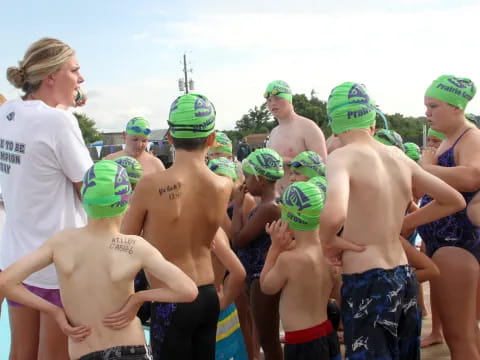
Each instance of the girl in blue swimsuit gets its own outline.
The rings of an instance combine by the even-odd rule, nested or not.
[[[431,282],[431,298],[438,309],[446,341],[451,353],[452,359],[480,359],[480,332],[478,328],[476,317],[477,289],[480,276],[480,229],[469,220],[465,209],[450,216],[419,227],[419,232],[426,245],[427,253],[439,268],[441,276]],[[427,90],[425,96],[426,113],[427,119],[433,129],[446,135],[435,156],[435,149],[427,148],[422,155],[421,166],[426,170],[442,179],[462,193],[468,204],[480,188],[480,131],[472,126],[465,118],[464,111],[467,104],[475,95],[476,89],[472,80],[445,75],[435,80]],[[432,200],[425,195],[420,206],[427,206]]]

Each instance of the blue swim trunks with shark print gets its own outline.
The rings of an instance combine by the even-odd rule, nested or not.
[[[421,314],[417,303],[418,285],[414,271],[408,264],[391,269],[372,269],[362,273],[343,275],[342,298],[342,318],[344,329],[345,355],[347,360],[391,360],[415,360],[420,359]]]

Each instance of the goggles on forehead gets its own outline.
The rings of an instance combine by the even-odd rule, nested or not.
[[[288,166],[292,167],[297,168],[304,166],[303,164],[298,161],[292,161],[288,163]]]
[[[142,134],[142,133],[147,136],[148,135],[151,133],[151,130],[147,128],[143,128],[139,126],[128,126],[126,130],[128,131],[129,130],[136,132],[134,133]]]
[[[264,98],[268,98],[270,96],[276,96],[283,93],[284,94],[290,94],[290,93],[286,91],[282,91],[277,89],[274,89],[269,92],[265,92],[264,94]]]

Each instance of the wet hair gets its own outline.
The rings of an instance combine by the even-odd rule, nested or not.
[[[30,45],[25,54],[23,60],[19,61],[18,67],[13,66],[7,68],[6,75],[8,81],[15,87],[23,90],[26,95],[38,89],[45,78],[60,69],[64,63],[70,59],[75,54],[73,49],[61,41],[53,38],[43,38]]]
[[[174,148],[178,150],[179,149],[192,152],[195,151],[200,150],[206,147],[208,137],[198,138],[176,138],[172,137],[173,144]]]

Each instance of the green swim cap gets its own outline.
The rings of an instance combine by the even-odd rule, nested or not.
[[[123,157],[116,158],[114,161],[118,164],[125,168],[125,170],[126,170],[131,184],[134,185],[139,181],[143,173],[143,169],[139,161],[132,157],[128,156],[121,156]]]
[[[428,136],[433,136],[439,138],[440,140],[444,140],[445,139],[445,135],[443,133],[436,131],[431,128],[430,127],[427,133]]]
[[[412,142],[406,142],[405,144],[404,142],[405,153],[408,157],[417,162],[418,161],[420,160],[421,156],[421,154],[420,147],[416,144]]]
[[[100,160],[91,167],[85,174],[81,190],[83,206],[88,216],[96,219],[117,217],[123,214],[127,209],[130,196],[132,191],[127,172],[122,166],[113,161],[107,160]]]
[[[400,134],[392,130],[389,130],[381,129],[375,133],[374,138],[375,139],[381,143],[388,146],[395,146],[405,152],[405,149],[403,144],[403,140]]]
[[[374,101],[369,95],[364,85],[351,82],[344,82],[332,90],[327,103],[327,113],[330,121],[330,125],[334,134],[338,134],[355,129],[365,129],[375,125],[375,120],[377,112],[376,106]]]
[[[425,92],[425,96],[437,99],[464,110],[470,100],[472,100],[476,92],[476,88],[473,82],[467,78],[459,78],[452,75],[442,75],[432,82],[432,83]]]
[[[211,170],[215,173],[220,175],[224,175],[230,178],[234,181],[237,181],[238,179],[236,166],[234,162],[224,157],[218,157],[220,158],[213,159],[209,161],[208,166],[210,170]]]
[[[232,148],[232,142],[228,136],[224,133],[223,132],[217,131],[215,137],[215,141],[214,145],[209,149],[213,150],[228,154],[229,155],[233,155]]]
[[[279,154],[271,148],[262,148],[256,150],[248,155],[249,156],[242,161],[242,168],[243,172],[251,175],[264,177],[267,181],[275,181],[280,179],[284,176],[283,161]]]
[[[149,136],[151,132],[150,124],[149,123],[145,118],[141,117],[135,117],[128,121],[126,128],[126,133],[129,135],[134,135]]]
[[[323,176],[317,176],[312,178],[307,182],[316,185],[322,192],[325,196],[326,198],[327,188],[327,182],[325,177]]]
[[[305,176],[309,179],[316,176],[325,176],[325,165],[322,159],[316,152],[310,151],[305,151],[300,153],[288,164],[291,169]]]
[[[306,182],[296,182],[288,186],[282,196],[281,203],[281,216],[282,220],[288,222],[291,229],[301,231],[311,231],[317,229],[319,225],[319,217],[324,206],[324,195],[318,187],[313,184]]]
[[[173,138],[185,139],[202,138],[209,136],[214,131],[215,125],[215,118],[216,114],[214,106],[205,96],[198,94],[186,94],[177,98],[171,105],[168,123],[170,133]]]
[[[291,102],[293,101],[292,97],[292,93],[289,85],[285,82],[281,80],[275,80],[268,84],[263,97],[267,98],[270,96],[277,96],[285,99]]]

